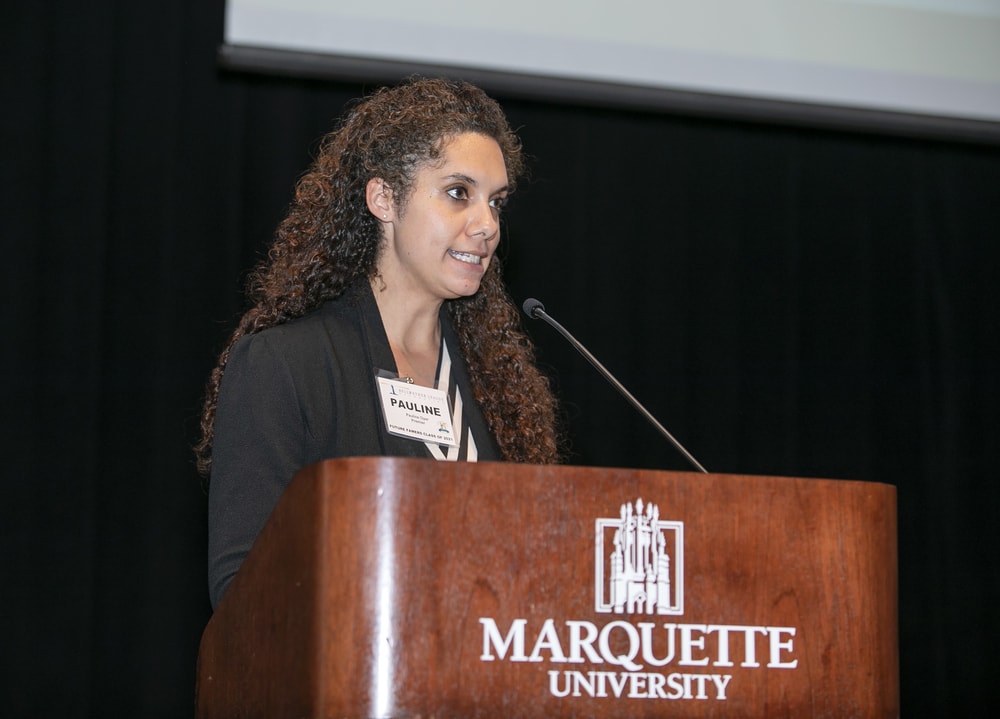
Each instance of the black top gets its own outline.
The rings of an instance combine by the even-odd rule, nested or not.
[[[423,442],[392,436],[384,428],[376,384],[376,370],[397,371],[390,347],[370,285],[363,280],[305,317],[241,338],[232,349],[221,384],[215,422],[209,495],[209,582],[213,607],[217,604],[295,472],[321,459],[356,456],[432,456]],[[452,375],[462,394],[464,424],[474,433],[480,461],[499,461],[500,453],[471,391],[467,372],[445,305],[441,312],[441,328],[452,359]]]

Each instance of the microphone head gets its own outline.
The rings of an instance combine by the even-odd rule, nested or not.
[[[528,298],[524,302],[522,306],[523,311],[532,319],[537,319],[536,311],[545,312],[544,307],[542,303],[536,299],[532,298]]]

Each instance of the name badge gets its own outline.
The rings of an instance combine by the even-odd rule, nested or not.
[[[455,437],[447,393],[441,390],[408,383],[404,381],[378,376],[377,379],[383,415],[387,429],[393,435],[416,440],[454,447],[458,444]]]

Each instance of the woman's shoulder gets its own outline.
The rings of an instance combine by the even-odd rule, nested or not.
[[[291,345],[311,344],[330,336],[349,334],[357,327],[360,321],[359,309],[354,298],[345,293],[334,299],[328,300],[301,316],[245,336],[239,342]]]

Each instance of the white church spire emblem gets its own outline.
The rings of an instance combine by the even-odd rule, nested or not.
[[[597,518],[595,528],[595,611],[604,613],[678,615],[683,613],[683,522],[660,520],[659,509],[656,504],[645,504],[640,497],[634,504],[621,504],[618,518]]]

